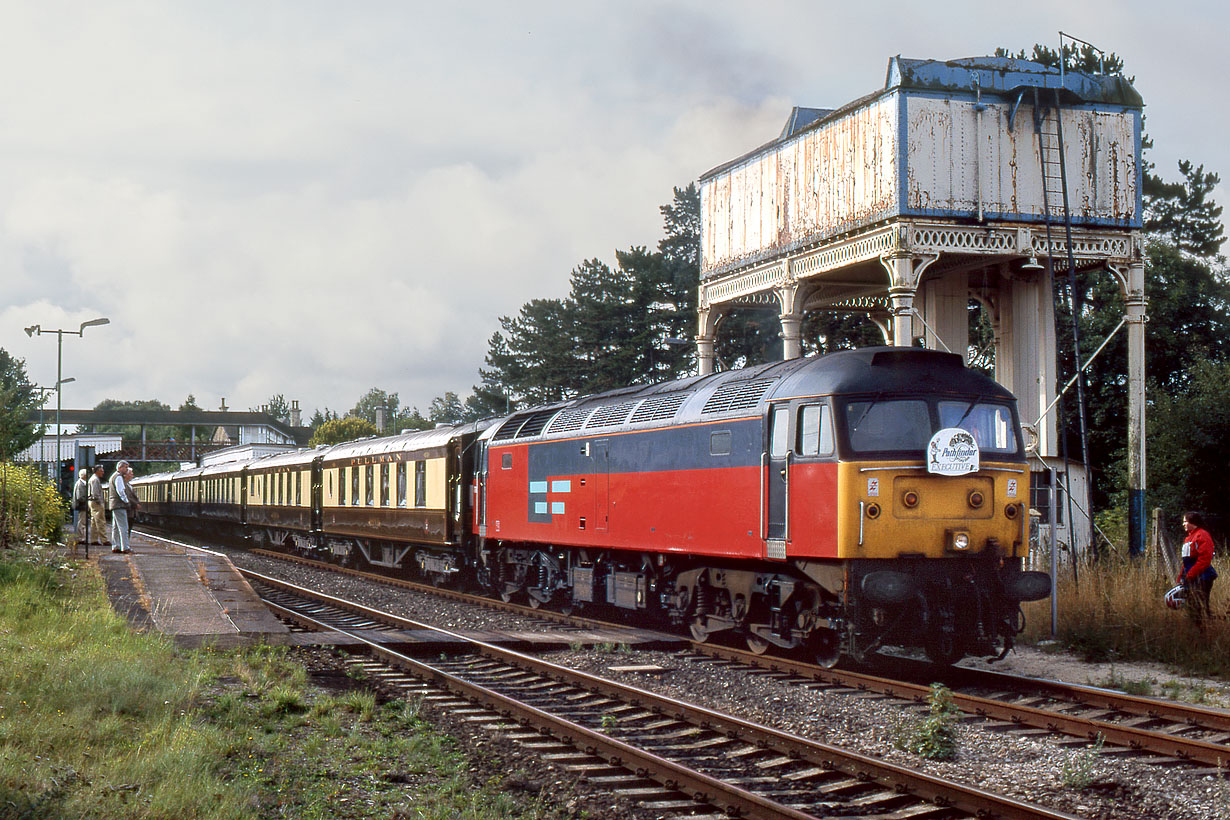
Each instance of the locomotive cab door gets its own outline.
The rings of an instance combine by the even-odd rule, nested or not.
[[[789,523],[788,518],[789,496],[790,436],[791,405],[787,402],[770,405],[768,420],[766,448],[762,457],[763,466],[762,487],[764,494],[765,523],[761,530],[765,542],[765,557],[785,559],[785,542],[789,540]]]

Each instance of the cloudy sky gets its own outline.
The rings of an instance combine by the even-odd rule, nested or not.
[[[532,298],[563,296],[574,264],[661,239],[660,207],[678,186],[776,136],[792,105],[835,107],[881,87],[890,56],[949,59],[1056,42],[1061,28],[1122,56],[1144,98],[1154,163],[1172,178],[1177,160],[1188,157],[1230,178],[1224,54],[1227,13],[1221,3],[1036,0],[1027,7],[957,0],[934,3],[699,0],[695,2],[320,2],[312,0],[202,0],[195,2],[0,0],[0,319],[0,347],[25,360],[31,380],[49,386],[56,381],[56,338],[23,334],[26,325],[70,329],[101,315],[112,323],[63,340],[64,407],[91,407],[102,399],[159,399],[176,407],[191,392],[204,408],[249,409],[280,392],[306,409],[346,410],[371,386],[399,392],[403,403],[422,408],[449,389],[467,395],[499,319]]]

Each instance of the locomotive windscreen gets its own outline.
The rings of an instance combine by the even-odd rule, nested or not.
[[[925,451],[932,436],[940,429],[955,427],[971,432],[983,452],[1013,456],[1020,451],[1020,442],[1016,424],[1010,407],[1000,403],[944,399],[939,401],[920,398],[899,398],[889,399],[877,397],[846,402],[843,415],[849,447],[856,453],[908,453],[921,455]]]

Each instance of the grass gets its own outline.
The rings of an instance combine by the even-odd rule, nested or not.
[[[1174,580],[1148,560],[1127,560],[1112,554],[1097,563],[1078,566],[1079,583],[1073,580],[1071,567],[1061,567],[1057,587],[1059,620],[1056,638],[1063,647],[1075,651],[1091,662],[1130,661],[1151,661],[1167,664],[1186,673],[1230,678],[1230,622],[1226,618],[1230,594],[1223,579],[1214,583],[1212,602],[1213,617],[1201,629],[1184,610],[1170,610],[1163,602],[1163,596]],[[1024,640],[1036,642],[1050,637],[1050,600],[1045,600],[1024,605],[1027,624]]]
[[[501,791],[499,782],[474,783],[471,765],[452,740],[420,719],[417,704],[401,701],[380,702],[361,688],[334,695],[310,684],[302,666],[283,648],[260,647],[239,651],[181,651],[159,634],[135,634],[108,606],[97,575],[87,565],[60,565],[49,549],[0,552],[0,815],[36,820],[67,817],[184,818],[411,818],[433,820],[553,817],[553,811],[527,796]]]

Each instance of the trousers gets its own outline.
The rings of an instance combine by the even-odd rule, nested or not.
[[[90,538],[93,543],[104,544],[107,540],[107,527],[104,508],[101,502],[89,500],[90,522]]]
[[[112,511],[112,540],[113,549],[117,548],[122,552],[129,552],[129,534],[126,509],[117,508]]]

